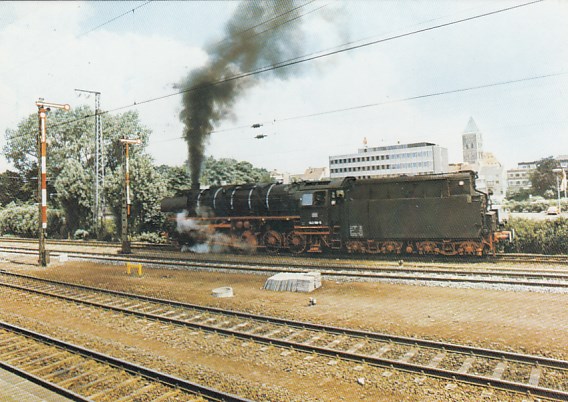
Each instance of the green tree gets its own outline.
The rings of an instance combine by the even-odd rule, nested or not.
[[[191,180],[187,165],[181,166],[175,166],[173,167],[165,165],[161,165],[155,169],[160,173],[166,182],[167,194],[169,196],[177,196],[182,194],[186,190],[190,189],[191,185]]]
[[[237,161],[234,159],[224,158],[217,160],[211,156],[205,159],[202,171],[201,182],[205,185],[235,184],[254,183],[266,183],[274,181],[266,169],[254,167],[250,162],[244,161]]]
[[[160,201],[168,195],[166,180],[153,165],[150,157],[140,152],[131,152],[129,159],[130,183],[131,213],[129,220],[129,233],[156,232],[162,229],[164,218],[160,211]],[[106,204],[110,206],[116,222],[121,222],[122,212],[124,201],[123,197],[124,175],[122,163],[107,178],[105,185]]]
[[[7,171],[0,173],[0,205],[5,206],[12,202],[21,203],[29,201],[35,201],[35,195],[37,191],[37,180],[32,179],[31,175],[26,176],[14,171],[7,170]]]
[[[88,171],[84,170],[80,162],[75,159],[69,159],[64,162],[62,169],[55,182],[55,188],[57,192],[56,197],[65,214],[66,230],[67,237],[73,236],[77,229],[84,229],[90,227],[92,214],[92,188],[91,184],[93,180],[92,175]]]
[[[550,192],[547,193],[547,190],[551,190],[555,195],[557,191],[556,173],[552,170],[558,167],[558,162],[552,157],[547,157],[538,161],[536,169],[530,174],[530,178],[532,187],[532,191],[534,195],[539,195],[545,197],[546,195],[550,196]]]
[[[72,203],[69,197],[73,196],[69,191],[60,199],[66,202],[60,202],[59,197],[49,201],[56,204],[49,207],[57,207],[60,203],[67,217],[74,217],[70,225],[92,223],[92,213],[86,205],[86,200],[94,200],[94,185],[95,143],[93,110],[87,106],[80,106],[68,112],[57,110],[49,112],[47,126],[47,165],[48,193],[56,193],[56,188],[65,189],[65,184],[55,185],[59,179],[67,183],[72,173],[68,170],[61,176],[64,169],[69,169],[66,164],[70,159],[78,163],[74,164],[86,173],[79,179],[88,181],[74,187],[74,195],[80,197]],[[122,146],[118,139],[135,136],[143,142],[135,148],[142,149],[147,146],[150,130],[141,125],[137,111],[130,111],[123,114],[114,115],[106,114],[101,115],[105,153],[105,172],[111,175],[122,165]],[[18,174],[27,177],[37,177],[37,149],[38,119],[37,114],[33,113],[18,124],[17,129],[6,129],[6,143],[3,149],[7,159],[12,163]],[[79,211],[70,210],[81,204]]]

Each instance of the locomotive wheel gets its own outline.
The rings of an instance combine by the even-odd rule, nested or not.
[[[292,232],[287,237],[288,242],[288,246],[291,252],[295,254],[300,254],[305,251],[307,243],[306,239],[304,235],[298,233]]]
[[[362,242],[360,241],[354,240],[356,241],[349,241],[346,243],[346,247],[349,253],[363,253],[365,252],[365,248]]]
[[[438,248],[435,242],[429,241],[423,241],[425,242],[421,242],[417,243],[417,247],[419,251],[420,254],[432,254],[437,253]]]
[[[275,253],[279,252],[282,247],[283,243],[281,234],[273,230],[269,230],[264,234],[262,239],[267,251],[271,253]]]
[[[460,254],[472,255],[476,255],[482,253],[482,248],[483,250],[482,244],[479,243],[474,241],[463,241],[465,242],[461,242],[459,246],[460,250]]]
[[[447,241],[443,241],[440,248],[439,253],[439,254],[447,256],[453,256],[458,254],[458,247],[457,249],[458,244],[455,242]]]
[[[383,242],[382,245],[381,250],[382,248],[383,253],[393,253],[400,254],[402,248],[402,244],[401,242],[391,241],[386,241],[388,242]]]

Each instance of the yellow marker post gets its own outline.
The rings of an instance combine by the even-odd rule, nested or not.
[[[142,264],[140,263],[133,263],[127,262],[126,265],[127,271],[127,275],[130,275],[132,267],[136,267],[138,276],[142,276]]]

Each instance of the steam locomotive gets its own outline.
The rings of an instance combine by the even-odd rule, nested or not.
[[[195,251],[200,247],[226,247],[255,251],[260,248],[273,253],[285,251],[295,254],[335,251],[348,253],[470,255],[480,256],[495,253],[498,244],[510,239],[510,233],[500,229],[498,211],[488,207],[488,195],[475,189],[476,174],[470,170],[456,173],[362,179],[351,177],[312,182],[229,185],[189,190],[179,197],[164,199],[161,204],[162,212],[177,213],[178,227],[177,232],[178,240]]]

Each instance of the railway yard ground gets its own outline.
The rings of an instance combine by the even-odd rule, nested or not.
[[[323,281],[322,287],[311,293],[272,292],[262,289],[268,275],[143,267],[143,276],[127,275],[124,264],[116,265],[77,261],[53,262],[45,269],[36,265],[37,256],[5,257],[0,263],[0,269],[37,277],[202,305],[334,326],[542,356],[557,359],[568,360],[568,292],[557,293],[474,288],[423,286],[381,282]],[[183,328],[60,300],[3,289],[0,293],[0,320],[159,370],[254,400],[277,401],[480,401],[537,401],[537,397],[400,371],[395,369],[302,352],[189,328]],[[211,290],[226,286],[233,287],[234,298],[213,298]],[[568,382],[565,378],[561,389],[568,390]]]

